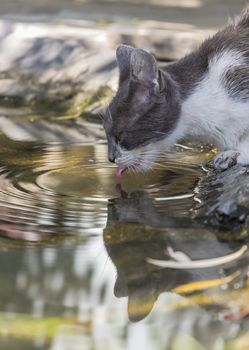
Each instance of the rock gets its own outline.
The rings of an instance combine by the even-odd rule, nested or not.
[[[201,178],[198,184],[196,192],[198,193],[196,197],[199,204],[197,206],[195,210],[195,218],[205,222],[205,224],[215,227],[223,232],[228,237],[235,237],[238,239],[248,237],[249,221],[249,174],[247,168],[239,165],[237,165],[223,172],[216,172],[212,170],[206,175]]]

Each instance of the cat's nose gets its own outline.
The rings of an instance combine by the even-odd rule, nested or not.
[[[115,156],[111,155],[110,154],[108,158],[110,162],[115,163]]]

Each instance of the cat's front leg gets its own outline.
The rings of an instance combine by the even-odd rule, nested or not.
[[[212,165],[215,169],[219,171],[223,171],[229,168],[230,168],[238,163],[239,163],[240,152],[238,151],[228,150],[230,151],[225,151],[218,154],[214,159],[212,163]]]

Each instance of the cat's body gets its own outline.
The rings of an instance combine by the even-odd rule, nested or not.
[[[180,122],[174,132],[177,141],[181,137],[191,136],[205,142],[212,143],[216,145],[219,151],[235,151],[239,153],[238,160],[241,164],[249,164],[249,12],[248,15],[248,21],[231,25],[224,30],[219,32],[212,38],[204,42],[199,50],[166,68],[165,66],[165,71],[169,73],[179,83],[180,92],[183,86],[182,92]],[[187,70],[192,74],[186,88],[185,84]]]
[[[120,71],[120,79],[118,92],[109,107],[104,123],[107,134],[110,160],[116,162],[119,167],[118,175],[128,168],[136,170],[146,170],[151,167],[158,153],[169,149],[176,142],[184,138],[189,137],[216,145],[220,153],[215,157],[214,166],[218,169],[225,169],[236,163],[249,166],[249,6],[237,20],[211,38],[205,41],[198,49],[179,61],[159,69],[153,56],[143,50],[121,45],[117,50],[117,59]]]

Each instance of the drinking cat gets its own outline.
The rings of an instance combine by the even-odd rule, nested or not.
[[[213,162],[213,166],[218,170],[222,171],[236,164],[249,165],[249,5],[234,21],[205,41],[195,50],[181,59],[162,68],[158,66],[155,58],[145,50],[122,45],[117,48],[116,54],[119,71],[119,84],[117,92],[107,109],[104,119],[104,125],[108,142],[108,154],[109,160],[117,165],[117,176],[121,176],[128,169],[132,169],[137,172],[146,171],[152,168],[159,154],[169,149],[177,142],[187,137],[207,143],[212,143],[217,147],[218,153]]]

